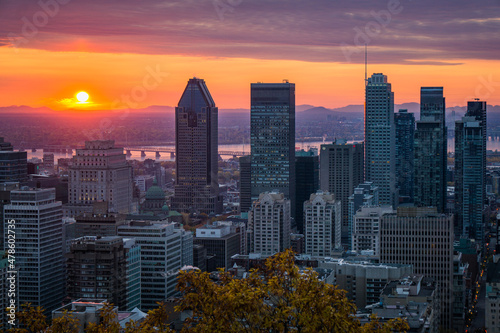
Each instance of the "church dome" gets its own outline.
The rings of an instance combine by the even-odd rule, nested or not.
[[[148,200],[165,200],[165,193],[159,186],[155,185],[152,185],[147,191],[145,197]]]

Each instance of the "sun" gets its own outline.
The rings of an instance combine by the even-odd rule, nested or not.
[[[89,98],[89,94],[87,92],[81,91],[76,94],[76,97],[79,102],[83,103],[87,102]]]

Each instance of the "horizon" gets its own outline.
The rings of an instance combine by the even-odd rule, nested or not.
[[[405,0],[392,0],[374,3],[369,1],[332,3],[324,0],[309,3],[293,0],[284,3],[275,1],[212,1],[206,2],[146,0],[139,5],[133,0],[118,0],[75,2],[64,0],[39,1],[20,0],[0,3],[0,70],[4,83],[0,92],[2,106],[24,105],[62,110],[68,109],[68,105],[82,110],[101,109],[143,108],[152,105],[176,105],[189,78],[196,76],[204,79],[217,105],[228,109],[249,108],[250,82],[281,82],[284,78],[296,84],[296,104],[322,105],[328,108],[364,104],[365,44],[368,50],[368,73],[384,73],[392,85],[396,105],[419,100],[420,86],[443,86],[448,105],[465,105],[465,101],[478,98],[492,105],[500,105],[500,62],[498,55],[500,40],[500,9],[495,1],[489,0],[476,5],[462,0],[459,4],[438,3],[426,0],[415,3]],[[75,94],[81,91],[89,92],[89,102],[76,103]]]

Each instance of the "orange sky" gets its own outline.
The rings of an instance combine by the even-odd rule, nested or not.
[[[0,46],[0,106],[18,105],[45,106],[55,109],[65,109],[69,106],[63,100],[73,98],[78,91],[84,90],[90,94],[92,103],[86,106],[98,109],[123,108],[128,106],[138,108],[154,105],[176,105],[189,78],[195,76],[205,79],[210,90],[219,108],[249,108],[250,82],[280,82],[284,78],[296,84],[296,103],[330,107],[339,107],[351,104],[363,104],[363,91],[364,65],[358,64],[312,62],[289,60],[271,60],[163,55],[98,53],[86,52],[62,52],[38,50],[25,48],[16,49]],[[435,65],[401,65],[385,64],[369,65],[368,73],[381,72],[387,75],[395,93],[395,103],[419,102],[419,87],[424,86],[444,86],[447,106],[464,105],[466,100],[477,97],[495,105],[500,104],[500,60],[459,60],[449,59],[449,62],[459,62],[464,64],[451,66]],[[158,81],[150,77],[150,72],[158,70],[162,73]]]

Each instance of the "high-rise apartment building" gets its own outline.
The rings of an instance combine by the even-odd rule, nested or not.
[[[436,206],[439,212],[444,212],[446,203],[447,138],[447,128],[445,124],[445,100],[442,87],[421,87],[420,119],[417,123],[417,127],[414,139],[415,168],[414,189],[414,201],[416,206]]]
[[[4,206],[4,215],[6,228],[11,222],[15,224],[15,263],[18,276],[18,304],[30,303],[34,306],[41,306],[49,313],[60,306],[65,296],[65,282],[62,225],[62,203],[55,200],[55,189],[29,189],[24,187],[19,190],[12,190],[10,203]],[[9,234],[5,233],[4,241],[8,243]]]
[[[9,142],[5,142],[3,137],[0,137],[0,183],[17,182],[23,182],[28,179],[27,172],[27,152],[23,152],[13,151],[13,146]]]
[[[108,201],[110,210],[120,213],[131,213],[133,184],[132,169],[126,160],[126,156],[123,151],[123,148],[115,147],[114,140],[101,141],[97,141],[86,141],[84,149],[77,149],[73,159],[72,164],[69,168],[69,182],[68,189],[69,203],[65,207],[66,214],[72,217],[79,215],[84,212],[92,212],[92,204],[98,201]]]
[[[188,83],[175,110],[176,118],[176,177],[175,194],[172,200],[172,209],[181,212],[204,213],[222,213],[222,198],[219,193],[218,174],[218,109],[203,79],[191,78]]]
[[[291,209],[290,200],[286,199],[283,193],[275,192],[265,192],[259,195],[259,199],[255,201],[249,214],[249,231],[251,235],[249,252],[254,253],[259,253],[263,255],[272,255],[290,248],[291,218]]]
[[[348,245],[349,223],[349,197],[353,194],[356,187],[364,181],[364,160],[363,156],[364,152],[364,143],[355,143],[349,144],[344,140],[338,140],[330,144],[321,145],[320,152],[320,186],[321,190],[329,192],[335,196],[335,199],[341,201],[342,231],[342,244]]]
[[[305,253],[309,255],[318,256],[330,256],[334,249],[339,249],[341,245],[341,204],[340,200],[335,200],[335,196],[327,192],[320,191],[310,195],[310,199],[303,203],[304,216]]]
[[[400,109],[398,113],[395,113],[396,147],[396,165],[397,185],[399,192],[399,201],[407,203],[413,202],[414,170],[414,143],[415,121],[414,113],[409,113],[404,109]]]
[[[484,239],[484,235],[486,187],[486,102],[478,101],[470,101],[468,105],[466,114],[461,120],[456,122],[455,131],[455,191],[456,227],[456,233],[464,238],[474,238],[478,243],[483,243]]]
[[[354,193],[348,198],[349,203],[348,204],[348,249],[352,251],[352,238],[353,228],[354,216],[359,209],[364,206],[377,206],[379,201],[378,196],[378,187],[371,182],[366,182],[361,184],[360,184],[354,189]]]
[[[75,239],[71,242],[70,252],[66,254],[67,276],[67,296],[74,300],[82,298],[106,299],[121,310],[127,310],[127,260],[122,237],[114,236],[101,237],[91,236],[88,236]]]
[[[296,175],[295,179],[296,189],[296,206],[291,208],[295,210],[295,223],[297,231],[301,235],[304,231],[304,224],[303,205],[310,197],[310,195],[315,193],[319,188],[319,158],[317,149],[311,149],[308,151],[301,150],[296,152],[295,159]]]
[[[387,80],[387,76],[380,73],[375,73],[369,78],[366,86],[365,103],[365,115],[364,119],[365,125],[365,180],[372,182],[380,189],[379,204],[390,205],[396,206],[398,199],[398,195],[396,189],[396,182],[395,155],[396,151],[395,142],[394,109],[394,94],[392,91],[391,85]]]
[[[183,230],[176,229],[174,224],[146,221],[132,221],[127,225],[123,225],[118,228],[118,235],[127,238],[135,238],[136,244],[140,246],[141,256],[141,301],[142,309],[149,310],[157,307],[156,302],[161,302],[172,296],[176,295],[177,273],[184,265],[192,265],[192,237],[187,237]],[[191,252],[189,254],[189,247],[183,245],[190,245]]]
[[[291,213],[294,218],[296,200],[295,193],[295,84],[286,82],[282,83],[251,83],[251,193],[252,201],[259,199],[261,193],[276,190],[284,194],[285,198],[290,199],[292,208]]]
[[[355,214],[353,217],[352,236],[351,250],[359,252],[367,250],[372,251],[375,256],[378,256],[380,251],[380,219],[385,214],[393,213],[394,212],[391,206],[362,206]]]
[[[434,278],[438,285],[441,301],[441,325],[445,328],[452,328],[453,302],[454,250],[453,246],[454,240],[453,215],[438,214],[436,207],[399,207],[396,213],[383,215],[380,221],[380,262],[389,263],[409,264],[413,265],[415,274],[420,274]]]

